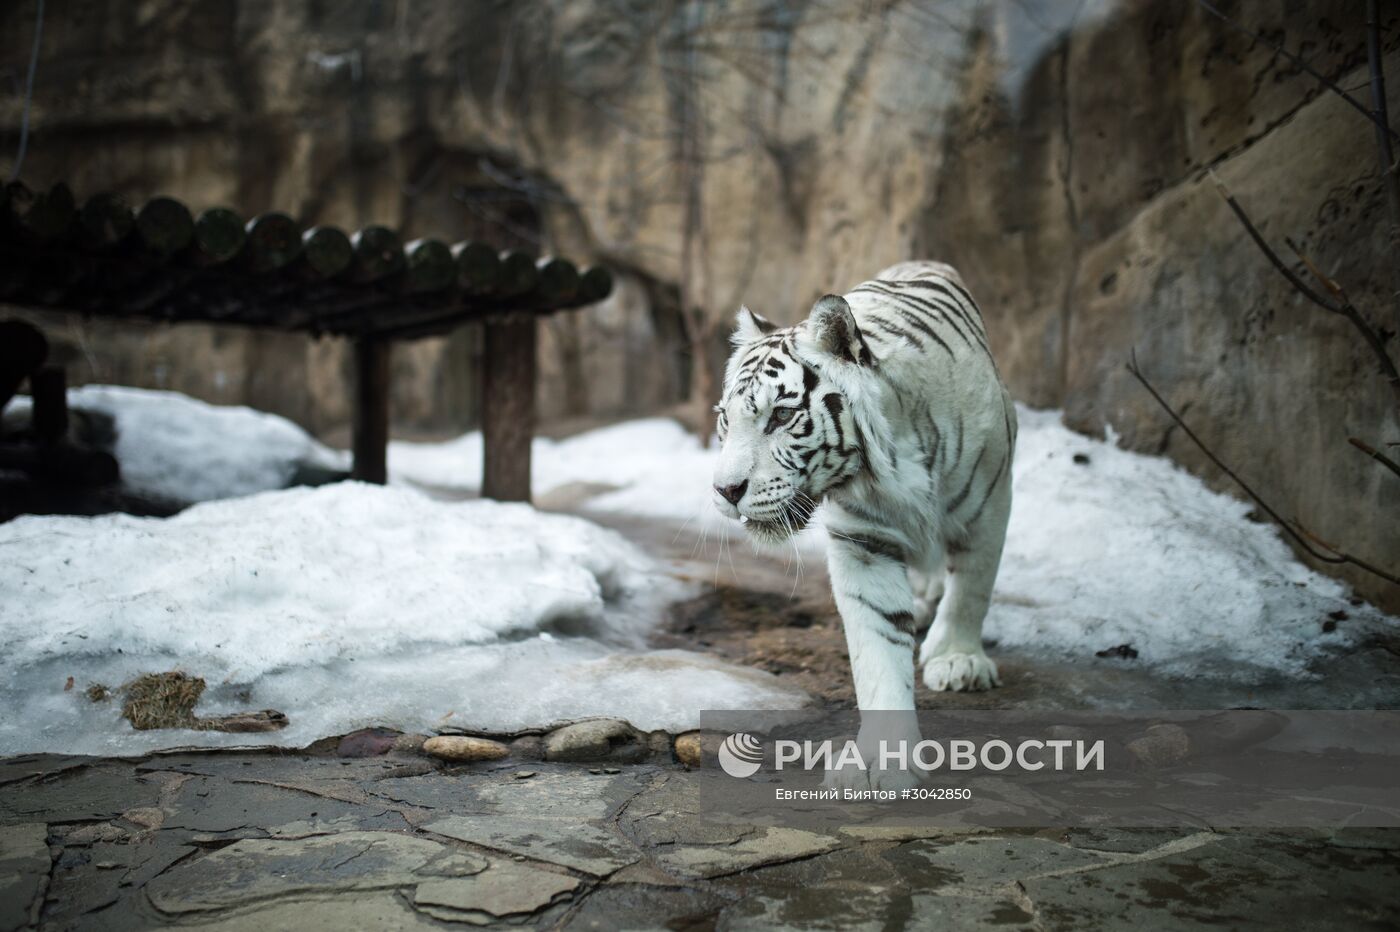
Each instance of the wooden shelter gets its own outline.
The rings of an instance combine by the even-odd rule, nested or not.
[[[289,215],[271,211],[246,220],[231,209],[216,206],[195,214],[177,199],[157,196],[136,207],[114,194],[95,194],[80,205],[64,183],[37,192],[13,181],[0,193],[0,303],[109,319],[222,324],[342,336],[354,342],[353,477],[380,484],[386,480],[391,348],[394,342],[444,334],[467,322],[485,324],[483,495],[504,500],[529,500],[535,381],[535,317],[599,302],[612,291],[612,276],[605,267],[580,270],[566,259],[500,251],[479,242],[446,243],[429,237],[404,243],[396,232],[374,224],[350,234],[329,225],[302,229]]]

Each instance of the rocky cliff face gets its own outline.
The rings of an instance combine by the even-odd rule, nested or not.
[[[26,178],[67,180],[78,190],[168,191],[201,205],[225,202],[250,212],[277,206],[308,222],[389,222],[415,235],[476,236],[610,262],[625,274],[607,304],[545,324],[541,404],[545,417],[650,411],[682,399],[691,378],[679,298],[704,310],[711,367],[723,357],[727,320],[741,301],[784,323],[802,318],[813,299],[913,255],[954,262],[981,299],[1002,370],[1020,400],[1064,407],[1072,425],[1094,434],[1112,429],[1135,449],[1165,452],[1216,484],[1223,480],[1123,370],[1129,353],[1218,451],[1286,514],[1382,564],[1400,564],[1400,483],[1346,445],[1346,436],[1394,442],[1400,427],[1364,346],[1346,324],[1297,298],[1246,239],[1204,172],[1211,165],[1279,248],[1288,236],[1389,332],[1396,331],[1397,260],[1386,227],[1371,125],[1295,66],[1192,4],[1127,0],[847,4],[821,0],[744,0],[727,4],[588,0],[455,4],[381,0],[219,4],[50,1]],[[78,375],[179,388],[212,400],[253,402],[324,431],[345,419],[345,352],[334,343],[193,329],[144,333],[64,323]],[[1348,89],[1365,87],[1363,4],[1259,0],[1226,9]],[[458,427],[474,417],[476,337],[470,331],[399,352],[395,419],[404,426]],[[32,3],[0,12],[2,63],[20,74],[32,32]],[[13,151],[20,98],[0,95],[0,151]],[[1388,14],[1386,63],[1400,87],[1400,19]],[[1398,598],[1358,576],[1352,580],[1394,607]]]

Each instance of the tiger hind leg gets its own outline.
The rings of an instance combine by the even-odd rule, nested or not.
[[[914,630],[921,633],[927,631],[935,616],[945,591],[946,575],[946,566],[941,554],[936,564],[919,570],[909,569],[910,583],[913,599]]]
[[[921,645],[919,660],[926,686],[933,691],[982,691],[1001,685],[996,663],[983,651],[981,636],[1003,550],[1006,523],[1010,507],[1009,482],[1004,482],[1001,489],[995,490],[981,517],[985,518],[969,537],[967,546],[950,555],[944,593],[933,622]]]
[[[986,655],[981,644],[981,630],[988,599],[979,592],[985,587],[989,592],[991,584],[983,582],[983,574],[964,570],[949,573],[946,597],[921,647],[920,660],[925,685],[933,691],[983,691],[1002,684],[994,661]]]

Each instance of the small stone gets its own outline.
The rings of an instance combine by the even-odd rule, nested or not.
[[[394,739],[392,751],[403,752],[418,752],[422,750],[424,743],[428,740],[428,736],[420,734],[403,734]]]
[[[672,736],[668,731],[658,730],[648,733],[646,743],[653,756],[669,758],[672,747]]]
[[[395,730],[380,728],[367,728],[353,732],[342,737],[337,746],[337,754],[343,758],[362,758],[379,756],[389,752],[394,746],[401,734]]]
[[[515,780],[524,780],[532,778],[537,775],[537,771],[525,770],[517,771],[512,775]]]
[[[700,732],[686,732],[685,735],[676,735],[676,759],[688,767],[699,767],[704,764],[704,743]]]
[[[107,860],[96,862],[95,867],[101,870],[111,870],[116,869],[122,866],[118,862]]]
[[[1158,724],[1150,726],[1142,736],[1125,744],[1126,749],[1140,766],[1153,768],[1166,767],[1184,760],[1191,753],[1189,734],[1177,724]]]
[[[510,756],[510,749],[506,744],[488,739],[466,736],[437,736],[426,740],[421,748],[425,753],[446,760],[465,762],[497,760]]]
[[[606,767],[602,769],[602,773],[610,775],[620,774],[621,772],[620,768],[614,767]]]
[[[526,735],[515,739],[510,744],[512,755],[523,760],[544,760],[544,740],[538,735]]]
[[[616,746],[629,746],[634,744],[638,733],[626,722],[610,719],[596,719],[577,723],[559,728],[548,735],[544,741],[545,759],[552,761],[582,761],[597,760],[607,757]]]
[[[634,764],[643,762],[651,757],[652,753],[647,745],[639,743],[614,746],[607,759],[620,764]]]

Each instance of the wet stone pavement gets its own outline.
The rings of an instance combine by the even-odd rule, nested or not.
[[[405,751],[352,759],[323,754],[234,751],[166,754],[122,760],[41,755],[0,761],[0,929],[157,929],[162,928],[331,930],[511,926],[546,929],[1173,929],[1200,923],[1234,929],[1388,929],[1400,926],[1400,831],[1280,833],[1145,829],[962,832],[842,825],[823,833],[734,822],[700,810],[694,783],[677,762],[598,766],[513,760],[453,766]]]

